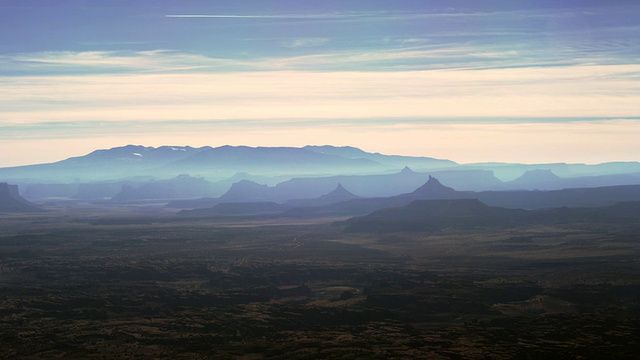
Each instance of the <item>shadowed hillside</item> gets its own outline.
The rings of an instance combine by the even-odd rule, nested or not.
[[[388,232],[401,231],[436,230],[446,227],[452,227],[461,228],[479,226],[499,226],[507,224],[515,220],[521,220],[526,212],[521,210],[490,207],[475,199],[447,199],[445,200],[416,200],[404,207],[383,209],[362,217],[353,218],[345,222],[348,224],[346,231],[351,232]]]
[[[417,200],[403,207],[382,209],[365,216],[351,218],[345,222],[347,232],[393,232],[416,231],[437,231],[445,228],[468,229],[476,228],[499,229],[506,226],[539,225],[551,225],[590,221],[640,221],[640,201],[618,203],[612,206],[587,208],[569,208],[565,207],[535,210],[510,209],[499,207],[488,206],[476,199],[449,199],[447,200]]]

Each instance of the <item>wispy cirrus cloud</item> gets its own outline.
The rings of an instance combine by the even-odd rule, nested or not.
[[[345,12],[323,13],[291,13],[269,14],[169,14],[165,15],[166,18],[185,19],[239,19],[272,20],[276,19],[289,20],[314,20],[321,21],[344,20],[367,21],[398,21],[420,19],[475,17],[483,17],[501,15],[506,13],[498,12],[447,12],[425,13],[415,13],[388,11],[377,11],[373,12]]]
[[[169,14],[164,17],[171,18],[196,19],[200,18],[217,19],[292,19],[296,20],[303,19],[336,19],[359,18],[363,18],[371,15],[372,14],[360,13],[321,13],[317,14],[256,14],[252,15],[240,14]]]
[[[299,48],[316,47],[321,46],[327,44],[330,40],[327,38],[298,38],[296,39],[292,39],[281,42],[282,46],[289,48]]]
[[[407,26],[411,27],[413,35],[418,34],[430,37],[452,38],[459,37],[476,38],[501,36],[518,38],[518,42],[532,38],[544,38],[548,32],[554,36],[566,34],[577,31],[582,33],[592,31],[602,32],[614,26],[610,22],[602,23],[602,18],[623,19],[640,10],[640,5],[589,7],[585,3],[585,7],[563,7],[527,6],[520,8],[512,6],[469,6],[457,9],[450,7],[437,10],[419,7],[412,11],[390,9],[373,11],[362,10],[358,11],[327,12],[269,13],[208,13],[166,14],[165,18],[177,21],[202,20],[208,20],[217,25],[231,25],[241,27],[267,26],[273,28],[286,24],[299,24],[323,32],[324,23],[332,23],[339,27],[344,26],[346,31],[351,31],[350,27],[363,25],[378,26],[390,33],[406,34]],[[627,21],[616,26],[630,25],[636,26],[634,22]]]
[[[514,60],[518,53],[514,50],[490,50],[468,46],[444,47],[421,45],[423,46],[404,46],[387,49],[371,49],[340,51],[330,51],[292,56],[280,56],[258,57],[249,59],[217,58],[196,54],[165,50],[141,51],[103,51],[71,52],[67,51],[4,55],[0,56],[0,75],[45,74],[135,73],[207,71],[215,72],[269,70],[312,70],[316,71],[343,70],[375,71],[389,69],[430,69],[460,67],[485,66],[496,60]],[[293,38],[279,41],[281,46],[294,49],[322,47],[331,41],[327,38]]]
[[[156,72],[166,72],[227,69],[231,69],[239,67],[253,67],[252,63],[247,61],[209,57],[197,54],[179,52],[168,50],[161,49],[149,51],[89,51],[85,52],[55,51],[21,54],[0,55],[0,75],[43,74],[105,73]]]
[[[370,11],[348,12],[316,13],[275,13],[253,14],[223,14],[199,13],[177,14],[166,14],[165,18],[186,19],[254,19],[259,20],[263,19],[304,20],[350,20],[369,21],[373,20],[398,21],[430,19],[473,18],[505,17],[518,18],[565,18],[579,16],[598,15],[598,13],[591,12],[584,10],[580,12],[554,9],[550,10],[541,9],[519,10],[503,11],[505,10],[482,11],[456,11],[450,8],[449,11],[416,12],[390,11]]]

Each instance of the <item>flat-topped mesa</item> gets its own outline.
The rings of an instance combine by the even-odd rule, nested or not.
[[[0,196],[4,196],[19,197],[18,187],[15,185],[11,185],[5,182],[0,182]]]
[[[260,184],[250,180],[241,180],[241,181],[234,183],[228,191],[218,198],[219,202],[249,202],[272,201],[275,197],[274,188],[268,186],[263,184]]]
[[[0,182],[0,212],[27,212],[42,211],[36,205],[28,201],[19,195],[18,187],[15,185],[11,185],[5,182]]]

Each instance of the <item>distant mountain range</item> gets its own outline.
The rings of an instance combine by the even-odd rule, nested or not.
[[[184,174],[212,179],[221,179],[229,177],[238,172],[246,172],[266,176],[288,175],[292,176],[311,175],[374,173],[388,171],[411,164],[420,169],[429,169],[455,167],[459,165],[452,161],[423,157],[392,156],[368,153],[355,148],[324,146],[319,147],[309,146],[300,148],[290,147],[253,147],[239,146],[203,147],[199,148],[176,146],[149,147],[129,145],[105,150],[97,150],[89,154],[52,163],[4,168],[0,168],[0,179],[12,179],[24,183],[61,182],[109,180],[117,180],[140,176],[150,176],[158,178],[169,178]]]
[[[130,145],[103,150],[53,163],[5,168],[0,169],[0,213],[40,211],[48,205],[39,206],[29,201],[44,203],[55,201],[97,202],[102,206],[120,206],[140,203],[164,205],[178,209],[181,216],[298,218],[317,217],[355,217],[345,223],[349,231],[394,231],[398,229],[435,229],[445,226],[463,227],[538,222],[545,225],[558,221],[589,220],[604,216],[640,218],[640,162],[596,164],[519,164],[481,163],[461,165],[449,160],[371,153],[352,147],[317,146],[293,147],[260,147],[230,146],[197,148],[176,146],[148,147]]]
[[[340,184],[359,198],[388,197],[409,193],[422,185],[432,175],[458,191],[553,190],[576,188],[635,185],[640,184],[640,162],[589,164],[523,164],[481,163],[460,165],[452,161],[425,157],[400,156],[366,152],[354,147],[315,146],[295,147],[262,147],[228,146],[215,147],[163,146],[158,148],[129,145],[94,152],[54,163],[5,168],[0,168],[0,180],[20,185],[21,195],[31,201],[38,202],[69,199],[89,201],[109,200],[123,202],[146,200],[188,200],[173,202],[170,206],[189,208],[213,205],[224,202],[256,202],[269,201],[280,203],[300,199],[313,199],[331,192]]]

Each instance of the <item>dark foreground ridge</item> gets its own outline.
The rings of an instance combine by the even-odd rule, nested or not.
[[[516,226],[531,225],[553,225],[599,219],[615,222],[622,218],[626,219],[633,218],[640,221],[640,201],[619,203],[606,207],[584,208],[569,208],[565,207],[535,210],[512,209],[488,206],[476,199],[458,199],[454,200],[417,200],[404,207],[379,210],[365,216],[352,218],[346,221],[346,232],[364,232],[383,233],[407,231],[416,231],[435,232],[446,228],[465,229],[495,229]]]

